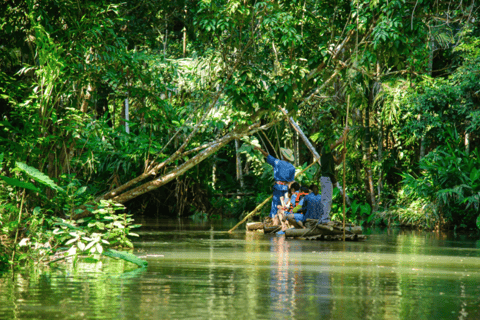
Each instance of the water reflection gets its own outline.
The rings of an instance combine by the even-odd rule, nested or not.
[[[480,319],[480,250],[477,246],[477,239],[461,239],[439,234],[390,230],[372,235],[363,243],[324,242],[291,240],[275,236],[269,237],[262,234],[240,232],[229,234],[208,226],[189,229],[186,223],[178,230],[172,223],[167,230],[143,229],[140,241],[135,244],[137,254],[148,257],[149,265],[147,269],[139,269],[119,261],[108,260],[97,264],[80,263],[76,268],[67,266],[19,273],[12,279],[11,274],[0,276],[0,319],[271,319]]]
[[[330,282],[328,268],[328,261],[323,261],[319,267],[318,272],[310,273],[305,273],[302,267],[302,254],[303,246],[301,241],[292,240],[288,240],[284,237],[270,237],[271,244],[270,251],[276,257],[271,261],[270,282],[270,296],[271,300],[270,307],[272,319],[298,319],[303,318],[306,312],[316,316],[324,316],[331,313],[330,286]]]

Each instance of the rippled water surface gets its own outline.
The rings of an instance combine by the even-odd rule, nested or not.
[[[449,236],[435,233],[394,230],[373,230],[365,242],[326,242],[291,240],[282,237],[251,233],[240,230],[228,235],[230,224],[216,225],[158,221],[148,221],[140,232],[141,238],[135,242],[135,254],[144,257],[149,263],[147,268],[139,269],[128,263],[109,259],[99,263],[80,263],[74,268],[68,265],[0,275],[0,319],[416,319],[480,319],[480,242],[474,238]]]

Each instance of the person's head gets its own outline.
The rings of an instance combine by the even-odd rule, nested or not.
[[[309,188],[305,186],[301,186],[300,189],[301,192],[305,193],[309,193]]]
[[[294,182],[291,186],[291,192],[293,193],[300,190],[300,186],[298,182]]]
[[[310,190],[316,195],[318,195],[319,191],[318,186],[316,184],[312,184],[310,187]]]
[[[292,162],[294,161],[294,157],[293,152],[289,149],[284,148],[280,148],[280,152],[283,160],[285,161]]]

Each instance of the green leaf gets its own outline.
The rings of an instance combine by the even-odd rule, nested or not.
[[[76,238],[72,239],[69,239],[71,240],[67,241],[65,245],[68,245],[78,240],[80,238]]]
[[[238,149],[238,153],[246,152],[250,152],[252,150],[252,146],[249,145],[245,143]]]
[[[75,196],[78,196],[84,193],[87,189],[87,188],[88,187],[84,186],[80,188],[75,192]]]
[[[113,258],[122,259],[129,262],[133,263],[141,267],[143,267],[147,266],[148,262],[139,258],[132,254],[127,252],[122,252],[112,249],[108,249],[102,252],[103,255]]]
[[[124,240],[126,241],[124,241],[127,246],[131,248],[133,248],[134,247],[132,242],[130,240],[126,239]]]
[[[95,240],[91,241],[85,248],[85,251],[90,249],[91,248],[96,244],[97,240]]]
[[[480,170],[478,170],[475,168],[473,168],[470,174],[470,180],[473,182],[477,180],[480,176]]]
[[[30,183],[21,181],[17,179],[7,177],[3,176],[0,176],[0,178],[10,185],[27,189],[37,192],[40,192],[40,190]]]
[[[97,242],[95,246],[97,252],[101,254],[103,252],[103,248],[101,244]]]
[[[82,251],[86,250],[85,249],[85,244],[83,242],[79,241],[77,243],[78,248]]]
[[[368,203],[364,203],[366,204],[360,205],[361,210],[361,214],[363,214],[370,215],[371,211],[371,208],[369,204]]]
[[[49,177],[35,168],[29,166],[21,162],[16,162],[16,167],[27,174],[29,176],[36,181],[41,183],[55,190],[65,193],[65,191],[60,187]]]

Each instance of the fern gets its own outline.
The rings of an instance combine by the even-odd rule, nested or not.
[[[140,267],[146,267],[148,263],[147,261],[141,259],[130,253],[126,252],[121,252],[113,249],[109,249],[104,251],[103,250],[103,255],[113,258],[119,258],[137,265]]]
[[[21,181],[17,179],[7,177],[3,176],[0,176],[0,178],[4,180],[7,184],[14,186],[23,188],[31,190],[36,192],[40,192],[40,190],[30,183]]]
[[[27,174],[29,176],[36,181],[41,183],[55,190],[60,192],[65,193],[65,190],[60,187],[49,177],[37,169],[27,165],[21,162],[16,162],[16,167]]]

